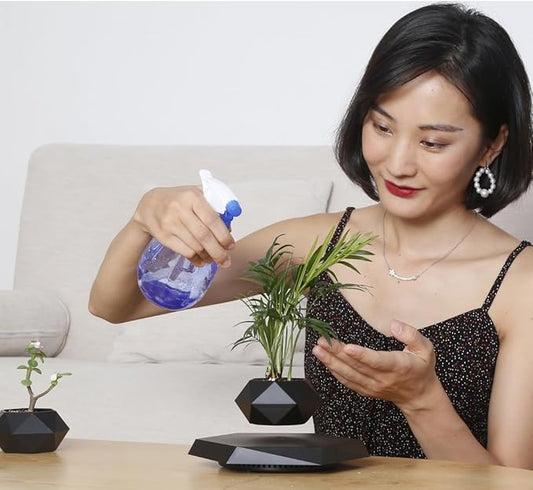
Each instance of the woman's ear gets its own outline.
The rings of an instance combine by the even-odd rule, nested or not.
[[[509,132],[507,124],[503,124],[500,128],[498,134],[495,139],[490,142],[485,151],[482,157],[481,162],[481,166],[489,166],[500,154],[507,140]]]

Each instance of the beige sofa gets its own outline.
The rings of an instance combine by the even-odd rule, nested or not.
[[[349,205],[359,207],[371,201],[338,170],[330,147],[149,147],[54,144],[38,148],[30,158],[21,220],[14,290],[0,292],[0,409],[26,405],[26,395],[17,366],[26,360],[20,356],[27,341],[40,339],[49,355],[35,384],[44,387],[49,375],[56,371],[71,371],[74,376],[62,379],[59,386],[37,405],[55,408],[71,428],[69,437],[76,438],[191,443],[195,438],[238,431],[272,431],[270,427],[250,426],[233,401],[248,379],[264,375],[264,357],[258,348],[230,350],[230,344],[239,337],[240,327],[234,326],[248,316],[240,301],[172,314],[116,326],[88,314],[87,305],[89,289],[105,250],[114,235],[131,216],[141,195],[151,187],[198,183],[198,170],[205,167],[230,185],[239,198],[245,212],[232,225],[237,238],[256,228],[287,217],[340,210]],[[533,192],[493,219],[518,237],[533,240]],[[288,431],[312,431],[311,421],[302,426],[284,428]],[[299,353],[297,374],[304,373]]]

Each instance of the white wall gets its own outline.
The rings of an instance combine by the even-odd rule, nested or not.
[[[0,215],[2,227],[0,250],[0,290],[12,287],[19,218],[28,156],[39,145],[57,141],[142,144],[329,144],[372,49],[385,30],[401,15],[421,4],[416,2],[249,2],[146,2],[4,2],[0,4]],[[533,73],[533,2],[470,2],[500,22],[510,32],[529,69]]]

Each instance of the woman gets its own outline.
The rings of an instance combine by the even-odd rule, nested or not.
[[[533,358],[529,352],[533,342],[533,308],[526,291],[533,291],[533,249],[484,219],[519,197],[529,186],[533,165],[530,88],[522,62],[506,32],[490,18],[453,4],[426,6],[403,17],[386,33],[373,54],[340,129],[337,144],[338,161],[348,176],[378,202],[374,206],[342,213],[317,215],[281,222],[258,231],[236,243],[196,186],[152,190],[142,198],[132,219],[112,242],[92,288],[90,311],[115,323],[166,312],[145,300],[136,286],[136,262],[151,236],[200,265],[215,260],[222,267],[199,306],[227,301],[254,292],[242,278],[248,262],[261,256],[278,234],[294,246],[295,256],[304,256],[318,232],[321,238],[333,227],[376,233],[373,262],[356,264],[364,279],[350,277],[351,271],[341,267],[337,272],[340,282],[360,282],[372,286],[372,295],[347,290],[318,301],[311,315],[331,322],[341,339],[331,346],[308,331],[306,343],[306,374],[325,401],[314,418],[317,432],[361,438],[372,454],[445,459],[533,468]]]

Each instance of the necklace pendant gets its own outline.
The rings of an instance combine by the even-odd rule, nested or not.
[[[388,275],[400,281],[415,281],[418,279],[419,275],[407,276],[408,277],[402,276],[396,273],[396,272],[393,268],[389,268]]]

